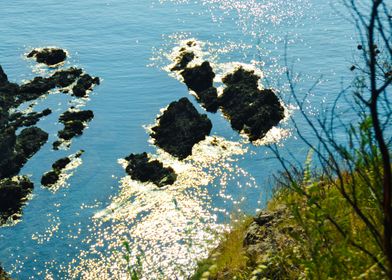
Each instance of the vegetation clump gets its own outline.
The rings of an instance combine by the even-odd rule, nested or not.
[[[390,5],[383,0],[358,2],[344,0],[362,37],[357,49],[362,60],[350,69],[357,72],[352,86],[338,94],[333,106],[314,119],[305,110],[306,96],[300,98],[290,70],[286,71],[290,92],[301,114],[317,141],[311,141],[303,133],[295,119],[291,119],[299,138],[310,150],[304,165],[299,165],[296,158],[293,163],[282,155],[282,149],[275,144],[269,147],[283,167],[283,172],[276,177],[278,186],[276,192],[264,211],[257,216],[251,224],[245,220],[228,233],[221,244],[207,260],[201,262],[193,279],[392,279],[392,186],[391,143],[390,132],[392,111],[390,101],[392,58],[391,35],[392,21]],[[338,104],[349,92],[355,119],[346,120],[344,115],[338,113]],[[346,132],[346,137],[335,134],[338,126]],[[233,255],[227,242],[237,251]],[[230,263],[241,263],[240,269]]]

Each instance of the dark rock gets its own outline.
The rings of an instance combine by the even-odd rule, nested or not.
[[[44,186],[50,186],[54,184],[58,181],[59,177],[59,172],[52,170],[48,172],[47,172],[42,176],[41,180],[41,184]]]
[[[58,132],[59,139],[60,138],[65,140],[69,140],[78,135],[80,135],[82,134],[85,127],[85,124],[82,122],[78,120],[74,120],[76,121],[71,121],[64,123],[64,129]]]
[[[85,97],[87,93],[86,91],[89,90],[91,90],[94,84],[97,84],[97,86],[100,82],[99,78],[94,78],[87,74],[83,74],[77,82],[77,84],[73,87],[72,92],[73,90],[73,95],[79,97]]]
[[[257,87],[257,77],[252,71],[248,72],[241,68],[233,74],[226,76],[223,80],[227,86],[218,100],[224,114],[230,119],[231,125],[235,130],[244,131],[248,136],[251,142],[263,138],[268,131],[279,123],[284,117],[284,109],[280,103],[278,98],[274,92],[270,89],[259,90]]]
[[[23,101],[27,101],[35,99],[39,97],[43,94],[50,90],[55,88],[56,86],[56,82],[50,78],[36,77],[35,78],[27,83],[20,86],[20,93],[22,97],[24,97]]]
[[[91,120],[94,116],[93,112],[90,110],[83,110],[81,111],[67,111],[62,114],[59,119],[61,123],[62,122],[63,123],[71,121],[78,120],[85,122],[87,122]]]
[[[26,200],[26,196],[31,193],[33,188],[33,184],[28,177],[22,176],[20,177],[16,177],[13,179],[8,178],[0,180],[0,225],[6,222],[8,218],[15,214],[20,213],[21,208]]]
[[[158,125],[152,128],[151,137],[155,139],[155,144],[174,156],[178,157],[179,159],[183,159],[192,154],[192,147],[197,143],[204,139],[210,133],[212,126],[211,122],[205,114],[200,115],[190,101],[186,98],[181,98],[179,101],[171,103],[167,109],[158,119]]]
[[[48,139],[48,134],[41,129],[37,127],[30,127],[22,130],[20,134],[17,136],[15,149],[19,155],[21,153],[26,160],[36,153],[40,148]]]
[[[27,56],[29,58],[35,58],[38,63],[43,63],[49,66],[52,66],[64,61],[66,59],[67,55],[65,51],[61,49],[55,48],[46,48],[42,49],[35,49],[30,52]]]
[[[40,77],[36,77],[32,80],[20,86],[19,103],[20,104],[26,101],[33,100],[47,93],[48,91],[58,87],[60,88],[69,86],[73,83],[79,78],[82,73],[81,69],[71,67],[71,68],[64,70],[57,71],[51,76],[47,78]]]
[[[87,125],[87,122],[91,120],[94,116],[93,112],[90,110],[86,110],[84,111],[67,111],[62,114],[59,119],[60,122],[64,124],[64,129],[58,132],[59,139],[60,138],[65,140],[69,140],[78,135],[82,134],[84,129]]]
[[[189,87],[188,88],[198,93],[208,89],[213,86],[213,80],[215,76],[215,75],[208,61],[204,61],[200,66],[196,66],[192,68],[185,68],[181,73],[181,74],[184,79],[185,84]]]
[[[130,175],[132,179],[137,180],[143,182],[151,182],[160,187],[173,184],[178,176],[171,167],[164,168],[162,163],[156,160],[150,161],[146,152],[141,154],[132,154],[126,158],[128,164],[126,168],[126,172]]]
[[[18,174],[20,170],[30,157],[34,155],[47,140],[48,138],[48,134],[39,128],[35,127],[31,127],[22,130],[18,136],[15,135],[15,130],[12,128],[7,128],[0,132],[0,179],[13,176]]]
[[[61,146],[63,142],[59,140],[55,140],[57,141],[54,141],[52,145],[53,145],[53,149],[56,150],[58,150],[60,146]]]
[[[8,78],[6,74],[3,70],[0,64],[0,86],[2,86],[8,84]]]
[[[213,113],[217,112],[219,105],[217,93],[217,89],[215,87],[211,87],[207,89],[198,93],[197,94],[197,98],[198,100],[201,104],[208,112],[212,112]]]
[[[9,117],[9,126],[11,126],[15,128],[17,128],[25,126],[30,126],[34,125],[44,116],[50,115],[52,111],[48,108],[39,113],[35,112],[27,113],[29,114],[24,114],[20,112],[17,112],[13,114]]]
[[[64,70],[56,71],[51,77],[55,82],[57,87],[67,87],[71,85],[73,83],[81,76],[83,71],[81,69],[72,67],[71,68]]]
[[[253,89],[257,89],[258,87],[258,82],[260,78],[261,77],[255,74],[254,75],[254,71],[248,71],[240,67],[234,72],[225,76],[222,80],[225,85],[227,86],[231,86],[241,84],[245,85]]]
[[[176,65],[169,70],[173,71],[177,71],[185,69],[190,62],[195,58],[195,54],[192,52],[188,51],[185,51],[181,52],[176,59],[175,58]]]
[[[77,158],[81,156],[84,151],[80,149],[76,154],[68,156],[68,157],[61,158],[52,164],[52,170],[49,171],[44,174],[41,179],[41,185],[49,187],[57,183],[58,180],[63,169],[71,162],[73,158]]]
[[[62,158],[58,160],[54,163],[53,162],[52,168],[55,170],[61,170],[65,168],[67,164],[68,165],[71,161],[72,160],[68,157],[63,157],[65,158]]]

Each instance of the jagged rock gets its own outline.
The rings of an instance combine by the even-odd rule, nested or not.
[[[185,69],[190,62],[195,58],[195,54],[193,52],[187,51],[182,51],[175,59],[176,65],[169,70],[174,71],[179,71]]]
[[[12,179],[7,178],[0,180],[0,225],[5,223],[9,217],[15,214],[20,213],[21,208],[26,200],[26,196],[31,193],[33,188],[33,184],[28,177],[24,176],[19,176]]]
[[[213,113],[217,112],[219,105],[217,93],[217,89],[215,87],[211,87],[207,89],[197,93],[197,98],[198,100],[201,104],[208,112],[212,112]]]
[[[49,187],[57,183],[60,177],[60,175],[63,169],[71,162],[73,158],[77,158],[81,156],[83,152],[85,151],[81,150],[76,153],[76,154],[68,156],[68,157],[61,158],[52,164],[52,170],[49,171],[44,174],[41,179],[41,183],[44,187],[45,186]]]
[[[246,71],[240,68],[235,72],[225,77],[223,81],[227,86],[218,100],[220,106],[224,114],[230,119],[231,125],[235,130],[246,132],[251,142],[263,138],[268,131],[279,123],[284,117],[284,109],[280,103],[278,98],[272,89],[268,89],[258,90],[257,83],[258,76],[254,75],[254,71]]]
[[[53,170],[48,172],[47,172],[42,176],[41,180],[41,184],[44,186],[50,186],[56,183],[59,179],[59,173]]]
[[[45,132],[41,129],[37,127],[30,127],[22,130],[20,134],[17,136],[16,141],[16,145],[15,149],[19,154],[23,154],[23,157],[27,159],[26,160],[36,153],[40,148],[48,139],[48,133]]]
[[[58,133],[59,138],[65,140],[69,140],[78,135],[82,134],[84,129],[87,125],[87,123],[95,116],[91,110],[85,110],[83,111],[66,111],[60,116],[59,121],[64,124],[64,129],[60,130]],[[53,143],[54,148],[58,147],[60,143]]]
[[[30,52],[27,56],[29,58],[35,58],[38,63],[43,63],[49,66],[52,66],[60,63],[66,60],[67,56],[66,52],[64,50],[57,48],[45,48],[41,49],[35,49]]]
[[[4,72],[1,66],[0,67],[0,129],[7,125],[9,116],[9,109],[13,107],[15,103],[15,101],[19,92],[19,87],[17,84],[11,83],[8,81],[8,77],[7,76]]]
[[[234,72],[225,76],[222,80],[225,85],[227,86],[231,86],[239,84],[243,84],[253,89],[257,89],[258,87],[258,82],[260,78],[260,76],[256,75],[253,71],[249,71],[245,70],[242,66]]]
[[[67,87],[71,85],[73,83],[81,76],[83,72],[82,69],[72,67],[65,70],[60,70],[55,72],[51,77],[51,79],[55,81],[57,87]]]
[[[185,68],[181,73],[181,74],[184,79],[185,84],[189,87],[188,88],[196,92],[197,93],[201,92],[210,88],[213,86],[213,80],[215,76],[215,74],[212,69],[208,61],[204,61],[200,66],[196,66],[191,68]]]
[[[73,87],[72,92],[73,90],[73,95],[79,97],[85,97],[87,93],[86,92],[87,90],[91,90],[91,89],[94,84],[99,85],[100,81],[101,80],[97,77],[94,78],[87,74],[83,74],[77,82],[77,84]]]
[[[62,158],[58,160],[54,163],[52,164],[52,168],[55,170],[61,170],[65,168],[71,161],[72,160],[68,157],[63,157],[65,158]]]
[[[8,83],[8,78],[6,74],[3,70],[0,64],[0,86],[2,86]]]
[[[26,101],[33,100],[47,93],[48,91],[58,87],[60,88],[69,86],[73,83],[79,78],[82,73],[81,69],[71,67],[71,68],[64,70],[57,71],[51,76],[47,78],[40,77],[36,77],[32,80],[20,86],[18,102],[20,104]]]
[[[132,179],[137,180],[143,182],[151,182],[158,186],[158,187],[162,187],[166,185],[170,185],[174,183],[177,177],[176,173],[174,171],[171,167],[164,167],[162,163],[156,160],[149,160],[147,153],[143,152],[145,153],[139,154],[132,154],[124,159],[128,160],[128,164],[126,168],[126,172],[130,175]]]
[[[15,130],[11,128],[8,128],[0,132],[1,137],[0,140],[0,179],[13,176],[18,174],[20,170],[30,157],[34,155],[47,140],[48,138],[48,134],[39,128],[35,127],[31,127],[22,130],[18,136],[15,135]]]
[[[33,112],[26,114],[20,113],[22,112],[17,112],[13,114],[9,117],[9,126],[11,126],[15,128],[17,128],[25,126],[30,126],[35,125],[43,116],[47,116],[53,112],[48,108],[38,113],[37,112]]]
[[[182,98],[178,101],[170,103],[167,109],[158,119],[158,125],[152,128],[151,138],[155,139],[155,144],[174,156],[178,157],[179,159],[183,159],[192,154],[192,147],[197,143],[204,139],[210,133],[212,126],[211,122],[205,114],[199,114],[190,101],[186,98]]]

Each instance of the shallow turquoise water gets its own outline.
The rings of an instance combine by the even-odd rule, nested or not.
[[[172,101],[187,96],[193,101],[185,86],[162,69],[170,63],[166,56],[183,39],[194,38],[205,44],[206,58],[219,65],[230,62],[254,63],[263,69],[266,79],[262,82],[281,90],[281,98],[290,106],[286,80],[282,74],[285,41],[288,40],[288,60],[298,73],[302,73],[298,90],[302,94],[323,73],[322,83],[310,98],[309,111],[316,111],[330,104],[343,83],[348,83],[351,78],[348,68],[354,54],[355,34],[350,24],[335,13],[332,7],[338,3],[318,0],[246,0],[152,1],[148,0],[76,1],[25,1],[15,0],[2,5],[0,12],[0,63],[12,81],[20,82],[34,76],[35,64],[23,58],[23,54],[33,47],[58,46],[67,49],[71,56],[67,64],[83,67],[88,73],[101,77],[104,81],[94,91],[85,108],[94,110],[95,117],[82,137],[74,139],[70,151],[51,151],[51,145],[60,127],[56,118],[68,107],[70,99],[64,95],[51,95],[37,104],[36,109],[51,107],[56,111],[38,125],[50,133],[50,139],[40,152],[36,154],[22,170],[21,174],[30,174],[36,186],[31,200],[25,208],[22,221],[14,226],[0,228],[0,262],[17,279],[31,279],[108,278],[121,278],[121,273],[115,272],[124,264],[114,256],[123,237],[133,243],[132,252],[142,258],[146,279],[185,277],[191,272],[197,259],[206,256],[208,247],[215,245],[216,235],[229,219],[228,214],[239,208],[251,213],[264,205],[271,193],[271,175],[279,171],[279,165],[265,147],[249,145],[231,129],[227,121],[219,114],[209,116],[214,124],[212,134],[241,145],[241,151],[216,160],[213,166],[207,165],[183,181],[190,186],[177,189],[129,191],[132,187],[118,181],[126,175],[117,160],[134,151],[156,153],[144,126],[154,123],[155,116]],[[39,185],[40,177],[56,159],[74,152],[84,148],[83,162],[69,179],[66,186],[53,193]],[[120,208],[143,206],[131,219],[118,209],[113,210],[117,216],[99,220],[92,218],[117,199],[125,201]],[[180,222],[174,218],[163,225],[158,223],[157,212],[162,211],[162,219],[171,212],[162,205],[178,197]],[[307,151],[294,134],[280,141],[281,145],[303,158]],[[293,114],[305,134],[309,132],[295,109]],[[208,173],[211,177],[205,185],[196,182]],[[200,235],[210,239],[209,245],[198,244]],[[290,123],[283,123],[281,127],[291,132]],[[186,232],[181,228],[184,223],[190,226]],[[120,185],[127,191],[119,194]],[[91,249],[94,244],[100,244],[95,251]],[[105,273],[98,268],[106,265]],[[200,173],[203,168],[210,171]],[[116,232],[116,226],[123,230]],[[194,102],[199,111],[203,110]],[[171,227],[171,222],[179,227]]]

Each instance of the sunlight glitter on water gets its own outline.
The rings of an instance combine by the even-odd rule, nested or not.
[[[112,203],[106,208],[96,213],[95,220],[94,237],[87,241],[90,245],[90,250],[81,252],[80,256],[73,261],[79,264],[71,270],[71,276],[86,279],[90,279],[98,276],[105,279],[114,278],[121,279],[126,277],[127,263],[123,258],[124,250],[121,243],[125,240],[129,242],[132,267],[139,270],[144,279],[172,279],[176,277],[184,279],[191,274],[198,260],[207,256],[208,250],[217,245],[217,236],[225,230],[226,226],[218,222],[217,214],[222,213],[228,215],[226,208],[214,206],[211,200],[211,194],[206,186],[212,184],[214,188],[219,188],[219,196],[229,203],[235,203],[234,198],[226,191],[227,181],[250,175],[235,164],[239,156],[247,152],[247,148],[240,143],[228,141],[220,137],[209,137],[193,147],[193,154],[183,161],[179,161],[162,150],[158,150],[156,154],[150,156],[159,160],[166,166],[171,166],[178,175],[177,181],[172,185],[160,189],[150,183],[142,183],[132,180],[128,175],[120,180],[121,186],[120,193],[112,199]],[[119,163],[124,165],[124,160],[119,159]],[[214,185],[214,179],[219,179],[218,183]],[[138,256],[142,264],[137,265]],[[258,187],[251,183],[249,187]]]

